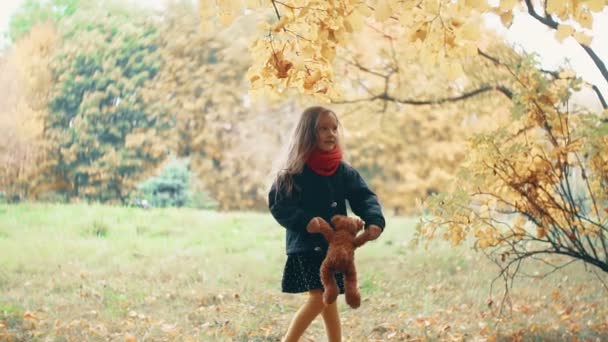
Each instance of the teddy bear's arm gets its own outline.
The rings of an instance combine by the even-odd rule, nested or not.
[[[354,248],[357,248],[363,245],[367,242],[371,240],[369,234],[369,233],[367,230],[362,233],[356,236],[354,240]]]
[[[330,225],[324,220],[319,220],[321,221],[319,225],[319,233],[321,233],[328,242],[328,243],[332,243],[334,235],[334,232]]]
[[[319,217],[315,217],[310,222],[307,227],[307,231],[310,233],[318,233],[322,234],[327,241],[330,242],[333,240],[333,236],[334,232],[330,225],[323,219]]]

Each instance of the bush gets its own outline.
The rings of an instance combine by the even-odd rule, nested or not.
[[[202,209],[213,209],[217,207],[217,202],[212,199],[206,191],[196,190],[198,187],[193,185],[191,181],[192,174],[189,168],[189,161],[175,160],[167,164],[158,176],[149,179],[137,186],[138,192],[135,196],[136,200],[136,205],[144,207],[190,207]]]
[[[191,174],[188,168],[188,163],[180,161],[173,161],[168,163],[158,176],[149,179],[137,186],[140,193],[138,199],[147,201],[151,207],[181,207],[186,205],[189,196],[188,191],[189,185],[189,181]]]

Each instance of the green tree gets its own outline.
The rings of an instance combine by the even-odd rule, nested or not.
[[[156,24],[143,13],[114,13],[99,7],[94,10],[78,12],[70,23],[62,28],[64,36],[63,44],[53,63],[54,85],[50,107],[50,115],[46,129],[46,136],[58,146],[54,153],[54,172],[62,177],[68,185],[64,190],[68,197],[78,197],[100,201],[126,200],[126,196],[139,180],[159,165],[171,149],[169,135],[174,121],[160,103],[145,101],[150,91],[149,84],[157,74],[161,66],[158,49]]]
[[[137,186],[141,196],[136,196],[138,201],[145,200],[153,207],[181,207],[188,204],[191,196],[190,189],[190,183],[191,173],[187,162],[173,161],[166,166],[158,176],[149,179]]]

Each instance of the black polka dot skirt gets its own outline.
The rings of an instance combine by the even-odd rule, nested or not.
[[[287,293],[299,293],[306,292],[313,289],[324,289],[320,279],[320,267],[325,257],[324,253],[314,253],[298,254],[288,255],[283,274],[282,281],[282,292]],[[335,277],[341,294],[344,294],[344,286],[342,274],[336,272]]]

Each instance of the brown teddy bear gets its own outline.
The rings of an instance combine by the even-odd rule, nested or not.
[[[354,250],[370,240],[367,232],[357,235],[357,233],[364,227],[364,222],[357,218],[351,218],[341,215],[332,216],[331,223],[335,230],[324,220],[320,218],[316,218],[307,227],[307,231],[311,233],[321,233],[329,243],[327,254],[320,268],[320,275],[324,290],[323,299],[326,304],[330,304],[336,301],[339,292],[336,281],[334,277],[334,273],[338,272],[343,274],[344,278],[346,302],[351,308],[358,308],[360,305],[360,295],[357,286],[357,277],[354,259]]]

